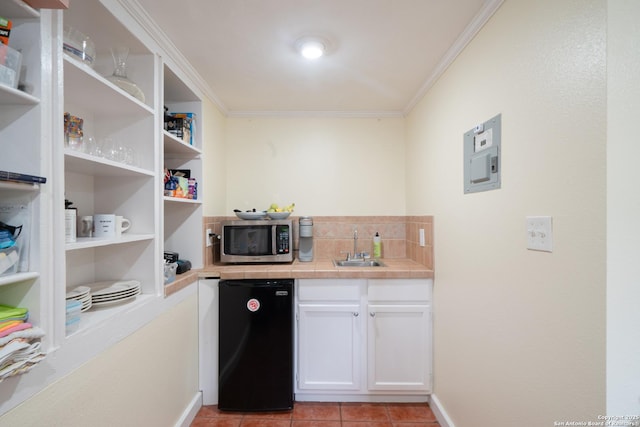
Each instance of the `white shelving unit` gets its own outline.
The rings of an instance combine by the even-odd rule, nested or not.
[[[99,214],[111,214],[122,215],[131,221],[131,228],[119,238],[79,238],[74,242],[64,244],[64,269],[57,277],[64,277],[65,292],[79,286],[101,281],[116,280],[137,280],[141,282],[142,295],[132,300],[102,308],[93,308],[81,314],[80,330],[88,331],[110,318],[132,310],[135,305],[162,296],[162,283],[159,232],[159,158],[156,102],[157,98],[159,56],[143,44],[99,1],[77,2],[63,13],[63,26],[77,29],[92,39],[96,47],[96,62],[91,66],[66,53],[62,54],[64,75],[64,111],[83,119],[84,142],[79,151],[64,147],[63,135],[59,135],[55,146],[64,158],[64,199],[70,200],[78,210],[78,217]],[[110,49],[123,45],[130,49],[127,65],[127,76],[144,91],[144,101],[135,98],[106,78],[114,69]],[[133,154],[128,162],[119,161],[110,154],[110,149],[119,147]],[[59,216],[64,214],[62,196],[55,204]],[[85,145],[91,138],[100,151],[91,150]]]
[[[196,117],[196,127],[193,137],[193,144],[189,144],[166,131],[162,130],[163,148],[163,167],[169,169],[189,169],[192,175],[198,182],[197,199],[188,199],[169,197],[163,197],[164,203],[163,213],[164,227],[164,250],[178,253],[180,258],[189,260],[194,268],[201,268],[203,264],[203,250],[204,238],[202,223],[203,210],[202,203],[202,133],[201,129],[202,111],[202,101],[193,89],[182,80],[169,64],[165,63],[163,67],[163,109],[165,105],[170,112],[195,113]]]
[[[44,117],[46,109],[42,104],[41,93],[46,92],[40,64],[50,60],[41,40],[46,27],[41,21],[40,13],[20,0],[6,0],[0,3],[0,15],[12,20],[13,26],[9,42],[9,46],[21,52],[24,72],[21,81],[28,88],[28,92],[0,84],[0,170],[39,176],[47,176],[49,172],[41,155],[44,140],[46,121]],[[49,183],[43,185],[0,181],[0,206],[17,205],[24,206],[27,212],[26,224],[9,224],[25,226],[17,242],[22,248],[18,273],[0,275],[0,304],[29,308],[29,322],[35,325],[43,325],[47,309],[43,307],[42,300],[47,294],[46,286],[42,283],[43,271],[42,254],[50,242],[40,233],[46,197],[41,194],[49,189]],[[43,340],[43,348],[51,347],[49,336]],[[4,398],[0,393],[0,401]]]
[[[0,415],[19,404],[151,321],[174,303],[164,296],[162,250],[176,251],[196,269],[203,265],[202,198],[202,133],[198,131],[192,146],[163,131],[164,104],[172,111],[195,113],[202,130],[202,98],[179,66],[165,55],[165,49],[146,32],[127,6],[119,0],[94,0],[76,1],[65,11],[34,10],[21,0],[0,0],[0,15],[13,21],[10,46],[22,51],[24,91],[0,85],[0,170],[47,177],[45,184],[28,184],[0,181],[0,203],[27,204],[31,218],[27,241],[24,268],[14,274],[0,276],[0,304],[27,307],[30,314],[29,321],[46,332],[41,348],[50,355],[37,367],[19,378],[8,378],[0,388]],[[78,331],[67,332],[65,328],[65,296],[68,291],[78,286],[99,281],[139,279],[142,293],[126,303],[101,305],[82,313]],[[130,219],[132,226],[120,238],[81,238],[69,243],[64,242],[64,199],[71,200],[81,216],[115,213]],[[74,150],[64,145],[63,116],[65,112],[84,119],[84,138],[97,142],[110,140],[133,149],[135,161],[124,163],[91,150]],[[199,184],[197,200],[163,197],[163,169],[168,168],[190,169]],[[115,68],[109,50],[117,46],[129,46],[127,76],[144,91],[144,101],[133,97],[106,78]],[[73,27],[90,37],[96,45],[96,60],[92,67],[63,51],[63,31],[64,27]]]

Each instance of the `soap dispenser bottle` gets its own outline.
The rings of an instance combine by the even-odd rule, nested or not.
[[[378,232],[377,231],[375,235],[373,238],[373,254],[374,258],[380,258],[381,256],[381,238]]]

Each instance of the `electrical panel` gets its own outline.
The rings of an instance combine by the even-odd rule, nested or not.
[[[501,114],[487,121],[476,126],[464,134],[464,193],[471,193],[491,190],[500,188],[501,184],[501,163],[500,159],[501,143]]]

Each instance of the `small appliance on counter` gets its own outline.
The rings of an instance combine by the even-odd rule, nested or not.
[[[301,262],[309,262],[313,260],[313,219],[310,217],[301,217],[299,220],[299,253],[298,257]]]
[[[293,262],[293,245],[292,220],[242,220],[222,221],[220,261],[224,263],[268,263]]]

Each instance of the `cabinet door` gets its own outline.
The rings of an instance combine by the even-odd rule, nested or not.
[[[298,339],[298,388],[302,390],[360,390],[360,377],[362,334],[360,304],[299,304]]]
[[[385,305],[369,304],[368,309],[368,384],[369,390],[429,391],[431,387],[431,337],[431,322],[429,305],[416,305],[394,304]]]

